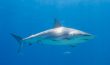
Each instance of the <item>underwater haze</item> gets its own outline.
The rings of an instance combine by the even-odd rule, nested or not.
[[[0,65],[110,65],[110,1],[108,0],[0,0]],[[53,28],[54,24],[54,18],[56,18],[61,21],[61,22],[64,26],[73,28],[78,29],[92,34],[96,37],[95,38],[84,43],[82,43],[72,48],[73,47],[63,46],[55,46],[39,44],[36,43],[31,46],[25,45],[22,49],[20,55],[17,51],[19,45],[15,39],[9,34],[12,33],[13,33],[18,35],[24,38],[32,34],[33,34],[49,29]]]

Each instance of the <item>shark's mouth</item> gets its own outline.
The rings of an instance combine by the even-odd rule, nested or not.
[[[94,36],[90,34],[84,34],[80,36],[82,40],[89,40],[94,38]]]

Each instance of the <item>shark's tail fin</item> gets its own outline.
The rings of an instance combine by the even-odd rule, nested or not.
[[[16,39],[19,44],[19,47],[17,51],[19,54],[21,50],[23,45],[22,41],[22,37],[19,36],[12,33],[10,34]]]

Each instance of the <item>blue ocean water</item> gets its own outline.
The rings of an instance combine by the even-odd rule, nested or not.
[[[108,0],[0,0],[0,65],[110,65],[110,19],[110,1]],[[14,33],[19,35],[23,37],[43,31],[49,29],[53,27],[54,18],[58,18],[62,23],[64,26],[78,29],[92,34],[96,36],[95,37],[94,39],[84,43],[82,43],[76,47],[72,48],[67,47],[63,46],[52,46],[35,44],[31,46],[27,46],[22,49],[22,54],[18,54],[17,51],[18,47],[18,43],[16,41],[10,34],[10,33]],[[69,51],[72,52],[68,54],[64,54],[65,51]]]

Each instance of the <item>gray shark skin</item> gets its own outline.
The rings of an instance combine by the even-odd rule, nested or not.
[[[68,28],[61,25],[59,21],[55,20],[55,24],[53,29],[51,29],[35,34],[31,35],[25,38],[22,38],[14,34],[10,34],[20,43],[21,46],[23,42],[25,44],[26,43],[30,44],[39,43],[51,45],[70,45],[74,46],[80,43],[85,42],[89,40],[94,38],[94,36],[93,35],[79,30],[71,28]]]

